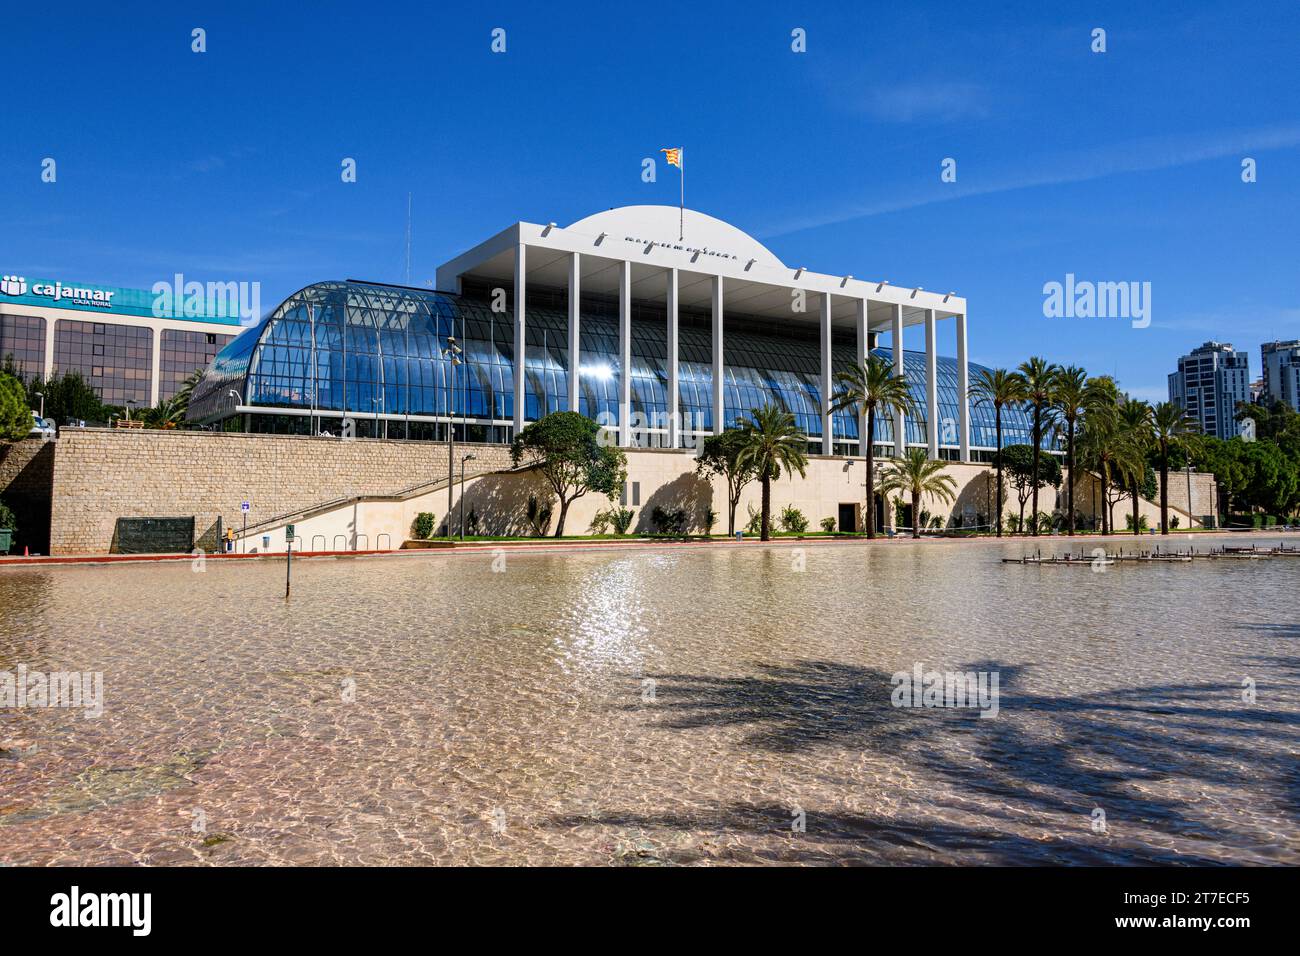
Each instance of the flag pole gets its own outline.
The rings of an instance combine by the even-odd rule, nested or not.
[[[684,147],[678,152],[681,196],[679,211],[679,241],[684,241]]]

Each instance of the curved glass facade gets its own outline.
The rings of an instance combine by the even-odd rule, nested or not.
[[[348,281],[319,283],[299,291],[221,350],[196,389],[189,411],[193,421],[239,423],[236,405],[255,408],[249,423],[254,430],[308,431],[312,409],[324,423],[352,416],[363,433],[435,437],[437,422],[447,422],[453,369],[443,350],[452,335],[464,352],[455,373],[454,417],[474,440],[507,441],[514,414],[513,373],[514,317],[475,297]],[[816,328],[778,328],[728,312],[724,337],[724,404],[727,423],[770,400],[792,412],[811,439],[822,434]],[[566,407],[568,390],[567,317],[561,298],[530,290],[526,316],[525,416],[529,421]],[[617,424],[620,380],[616,303],[581,302],[579,411],[606,424]],[[633,421],[656,425],[666,421],[667,351],[663,308],[633,306],[630,373]],[[685,431],[713,431],[711,337],[707,316],[681,315],[679,341],[679,406]],[[907,419],[907,442],[926,442],[925,354],[906,351],[904,369],[922,417]],[[957,419],[957,367],[954,359],[938,357],[938,406],[941,419]],[[994,409],[971,404],[971,447],[995,447]],[[1021,410],[1003,410],[1003,444],[1029,441],[1031,421]],[[858,443],[857,417],[843,412],[833,418],[835,442]],[[833,342],[832,366],[836,372],[853,364],[854,344],[847,340]],[[878,416],[875,425],[876,443],[893,444],[893,422]],[[940,435],[940,447],[955,447],[955,427],[949,442]],[[970,365],[972,380],[981,367]],[[889,360],[888,349],[875,352]]]

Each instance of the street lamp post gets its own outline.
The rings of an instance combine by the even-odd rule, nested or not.
[[[34,395],[40,399],[40,410],[39,414],[43,421],[44,417],[44,394],[40,392],[36,392]]]
[[[442,355],[449,360],[450,368],[448,399],[448,510],[447,514],[448,538],[451,538],[451,523],[454,506],[454,421],[455,369],[461,362],[462,349],[456,344],[455,336],[447,336],[448,345],[442,351]]]
[[[229,389],[227,394],[234,398],[236,409],[244,403],[242,397],[238,391],[234,389]],[[247,421],[245,423],[245,433],[248,429]],[[244,419],[248,419],[246,415]]]
[[[465,454],[461,459],[460,486],[460,506],[459,529],[459,537],[463,542],[465,529],[464,527],[465,489],[465,463],[476,458],[474,453]]]
[[[126,413],[126,421],[131,422],[131,406],[139,403],[134,399],[126,399],[124,406]]]

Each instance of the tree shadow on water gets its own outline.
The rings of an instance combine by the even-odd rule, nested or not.
[[[769,753],[793,755],[811,748],[850,748],[898,762],[912,780],[935,779],[933,807],[951,797],[968,811],[975,804],[996,833],[998,819],[1030,811],[1087,817],[1093,807],[1103,808],[1109,819],[1142,828],[1228,845],[1276,841],[1277,836],[1218,832],[1207,825],[1201,798],[1217,789],[1245,790],[1266,809],[1295,818],[1297,783],[1294,752],[1300,741],[1300,715],[1293,709],[1244,706],[1239,687],[1224,684],[1165,683],[1072,692],[1068,686],[1045,694],[1024,689],[1031,665],[1007,665],[994,661],[969,662],[958,670],[997,672],[1000,682],[999,716],[982,719],[976,711],[892,706],[890,673],[835,661],[807,660],[781,666],[767,665],[740,676],[675,673],[652,674],[657,691],[651,719],[658,731],[743,730],[739,746]],[[988,836],[955,826],[947,834],[927,826],[925,839],[941,848],[958,849]],[[893,822],[865,820],[860,826],[897,826]],[[1168,852],[1169,859],[1190,862],[1185,855]],[[1134,851],[1131,859],[1159,860]]]

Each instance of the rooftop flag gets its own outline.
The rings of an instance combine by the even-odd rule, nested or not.
[[[669,165],[678,167],[680,173],[680,184],[681,196],[679,220],[679,241],[684,240],[684,185],[683,146],[673,148],[661,148],[660,152],[664,152]]]

